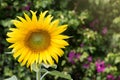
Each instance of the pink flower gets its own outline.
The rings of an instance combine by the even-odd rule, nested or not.
[[[105,68],[105,64],[104,61],[101,61],[99,60],[95,62],[97,72],[99,73],[100,72],[104,72]]]
[[[120,80],[120,74],[117,78],[117,80]]]
[[[88,62],[88,64],[86,63],[87,64],[83,64],[83,68],[88,69],[90,65]]]
[[[72,64],[76,63],[74,62],[75,52],[73,51],[71,51],[68,56],[68,61],[72,63]]]
[[[80,47],[84,47],[84,43],[82,43],[81,42]]]
[[[89,26],[92,28],[96,26],[95,25],[99,23],[99,21],[100,20],[96,19],[92,21]]]
[[[22,8],[22,10],[28,10],[26,11],[30,10],[31,5],[30,1],[27,5]]]
[[[79,59],[81,55],[78,53],[75,55],[76,60],[77,59]]]
[[[90,56],[86,59],[90,62],[92,62],[92,56]]]
[[[108,31],[107,27],[104,27],[102,30],[102,34],[106,34]]]
[[[107,75],[107,80],[115,80],[115,78],[112,74],[108,74],[110,75]]]
[[[75,64],[75,59],[79,59],[80,58],[80,54],[78,53],[73,52],[75,51],[71,51],[68,55],[68,61],[72,63],[73,64]]]

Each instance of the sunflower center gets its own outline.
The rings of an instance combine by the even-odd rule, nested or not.
[[[39,31],[31,32],[28,37],[27,40],[27,46],[31,49],[35,51],[38,50],[36,51],[40,50],[38,51],[45,50],[47,47],[48,49],[48,47],[50,43],[50,36],[48,32],[47,31],[43,31],[41,30]]]

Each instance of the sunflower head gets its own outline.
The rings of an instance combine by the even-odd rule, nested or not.
[[[50,15],[45,16],[47,12],[48,11],[42,12],[40,13],[39,17],[36,16],[36,12],[32,11],[31,10],[32,16],[32,18],[30,18],[25,12],[24,15],[25,18],[23,18],[19,16],[18,17],[19,20],[13,20],[13,24],[17,27],[13,28],[10,28],[10,31],[12,32],[8,32],[7,35],[10,38],[7,38],[7,41],[13,45],[9,46],[9,48],[13,48],[13,50],[12,50],[14,58],[17,58],[18,56],[18,60],[21,64],[22,65],[27,65],[27,67],[31,66],[34,63],[39,64],[43,63],[47,64],[52,65],[56,62],[57,64],[58,60],[58,57],[61,57],[64,53],[62,49],[63,48],[65,48],[65,46],[69,45],[64,39],[70,38],[67,36],[60,33],[64,32],[67,28],[67,25],[59,25],[59,20],[57,20],[51,21],[53,17]]]

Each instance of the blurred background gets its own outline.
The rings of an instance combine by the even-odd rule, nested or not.
[[[54,16],[54,19],[60,19],[60,24],[68,24],[68,29],[63,33],[72,37],[66,41],[68,41],[70,45],[64,49],[65,53],[60,59],[59,57],[59,63],[56,65],[58,66],[56,70],[70,74],[73,79],[74,80],[120,80],[120,6],[120,0],[0,0],[0,80],[11,77],[12,75],[16,75],[18,78],[18,80],[35,80],[35,72],[32,72],[24,66],[25,67],[21,67],[19,63],[13,57],[11,53],[11,49],[7,49],[10,44],[6,41],[7,36],[6,35],[7,32],[10,27],[15,27],[11,21],[11,20],[16,19],[16,16],[23,16],[23,12],[25,12],[29,15],[31,16],[29,10],[37,11],[38,12],[37,16],[42,11],[48,10],[50,15]],[[66,80],[66,79],[58,77],[58,76],[47,75],[44,79],[45,80]],[[48,69],[52,71],[52,68]]]

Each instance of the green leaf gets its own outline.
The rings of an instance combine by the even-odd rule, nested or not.
[[[6,80],[17,80],[17,78],[14,74],[12,77],[5,79]]]
[[[76,30],[79,24],[79,21],[76,19],[70,19],[68,23],[69,25],[73,27],[74,30]]]
[[[87,10],[83,11],[80,15],[79,18],[82,24],[85,24],[85,21],[84,20],[89,18],[89,14]]]
[[[39,70],[39,69],[36,63],[33,63],[31,67],[32,70],[36,72],[40,71]]]
[[[50,67],[56,69],[57,67],[57,65],[56,64],[52,65],[49,65],[42,63],[42,66],[46,67],[44,68],[49,68]]]
[[[109,0],[103,0],[102,3],[105,4],[109,3],[111,1]]]
[[[92,54],[96,49],[95,47],[90,46],[89,49]]]
[[[120,16],[118,18],[117,16],[114,20],[113,18],[113,23],[117,24],[120,23]]]
[[[110,57],[114,57],[114,54],[112,53],[108,53],[107,57],[110,58]]]
[[[116,56],[115,63],[115,64],[120,63],[120,56],[118,56],[117,58]]]
[[[70,80],[73,80],[69,74],[66,73],[68,72],[61,72],[54,70],[55,71],[50,71],[49,75],[50,74],[51,75],[56,76]]]
[[[66,61],[64,59],[61,64],[61,66],[65,65],[66,63]]]
[[[106,67],[105,70],[106,73],[114,72],[117,71],[117,67],[115,66],[109,66],[111,67]]]
[[[11,19],[7,19],[5,20],[1,20],[1,22],[0,22],[2,26],[6,27],[10,27],[12,24],[12,23]]]
[[[87,52],[83,52],[83,53],[80,58],[81,63],[83,60],[84,62],[84,58],[85,59],[89,56]]]
[[[7,76],[12,76],[13,74],[11,69],[7,67],[5,67],[4,70],[4,75]]]
[[[99,5],[100,1],[99,0],[95,0],[95,4],[98,5]]]

